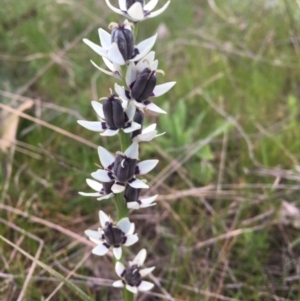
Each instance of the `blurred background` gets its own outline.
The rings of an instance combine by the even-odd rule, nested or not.
[[[239,301],[264,300],[300,300],[300,231],[300,152],[300,67],[300,0],[173,0],[165,13],[140,24],[137,41],[143,40],[158,31],[159,39],[155,47],[156,55],[166,76],[157,75],[159,83],[176,80],[178,84],[169,92],[154,101],[170,113],[166,117],[147,113],[147,123],[157,122],[159,131],[168,133],[141,147],[140,159],[157,158],[161,162],[147,178],[151,188],[145,195],[160,194],[157,206],[132,212],[130,219],[136,223],[140,241],[126,252],[126,257],[131,259],[144,246],[148,251],[147,266],[158,266],[149,280],[157,284],[153,291],[137,296],[137,301],[180,300],[184,301],[219,300]],[[78,191],[89,191],[84,181],[99,163],[95,148],[100,145],[112,151],[118,150],[118,138],[103,139],[77,125],[77,119],[96,120],[90,101],[107,95],[115,80],[95,70],[89,59],[101,65],[103,60],[81,41],[85,37],[99,44],[98,27],[106,29],[110,21],[122,22],[123,18],[112,13],[103,0],[39,0],[1,0],[0,14],[0,234],[30,254],[69,279],[95,300],[121,300],[121,291],[110,287],[112,282],[117,279],[112,258],[91,255],[92,244],[83,235],[84,230],[97,227],[99,208],[114,217],[115,210],[111,200],[98,202],[78,195]],[[5,301],[38,300],[80,300],[66,285],[59,287],[60,281],[4,241],[0,241],[0,299]],[[158,8],[166,1],[160,0]]]

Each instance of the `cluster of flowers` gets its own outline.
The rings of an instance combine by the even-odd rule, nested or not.
[[[175,82],[157,85],[157,73],[163,73],[158,68],[158,62],[155,58],[155,52],[151,51],[155,43],[157,35],[147,39],[136,45],[133,31],[135,25],[126,19],[123,24],[111,23],[109,26],[111,33],[99,28],[100,46],[87,39],[82,40],[92,49],[101,56],[108,70],[98,66],[92,61],[93,65],[101,71],[120,80],[124,80],[127,88],[116,83],[109,96],[100,99],[101,102],[92,101],[92,106],[98,117],[98,121],[89,121],[79,120],[78,123],[86,129],[99,133],[103,136],[114,136],[121,130],[130,136],[131,144],[123,153],[117,152],[115,156],[103,147],[98,148],[99,159],[103,168],[91,173],[92,179],[85,180],[89,187],[95,191],[90,193],[80,192],[83,196],[95,197],[99,200],[113,198],[116,194],[123,193],[123,197],[128,209],[139,209],[155,205],[157,195],[144,198],[140,197],[141,189],[149,188],[145,181],[137,178],[137,176],[146,174],[157,165],[158,160],[147,160],[139,162],[139,142],[149,141],[158,136],[155,123],[143,129],[145,111],[149,110],[159,113],[166,113],[149,99],[160,96],[172,88]],[[99,216],[101,226],[98,231],[88,230],[84,232],[96,245],[92,253],[101,256],[106,254],[111,248],[116,259],[115,271],[121,279],[112,284],[116,287],[124,287],[133,293],[150,290],[154,285],[148,282],[141,279],[153,271],[154,267],[142,269],[147,253],[145,249],[141,250],[127,268],[120,262],[122,258],[122,246],[130,246],[138,241],[138,237],[135,233],[135,226],[126,216],[116,223],[100,209]],[[119,0],[119,8],[114,7],[109,0],[105,0],[107,4],[113,11],[126,17],[135,23],[157,16],[168,7],[170,0],[160,9],[155,12],[151,12],[159,0],[151,0],[146,4],[141,0]],[[127,68],[125,78],[121,75],[123,65]]]

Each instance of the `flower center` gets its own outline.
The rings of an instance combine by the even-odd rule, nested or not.
[[[134,265],[127,269],[126,269],[124,277],[127,284],[131,285],[132,286],[139,286],[142,280],[141,281],[141,276],[139,272],[140,267],[139,269],[138,265]]]
[[[124,234],[119,228],[110,223],[109,222],[104,230],[104,235],[106,242],[110,245],[118,246],[118,245],[122,244],[122,243],[124,239]]]

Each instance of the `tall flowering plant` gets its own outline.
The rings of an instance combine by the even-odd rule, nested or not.
[[[115,258],[115,272],[120,279],[113,283],[114,287],[124,288],[124,300],[133,300],[133,295],[141,291],[151,290],[155,285],[142,279],[153,271],[155,267],[143,267],[147,253],[145,249],[140,250],[133,260],[124,265],[122,248],[131,246],[138,241],[138,236],[135,232],[135,224],[129,221],[129,210],[143,208],[155,205],[156,195],[148,197],[140,197],[141,191],[150,187],[140,177],[149,172],[158,164],[156,159],[139,161],[139,150],[141,142],[147,142],[163,134],[157,134],[156,123],[144,128],[144,120],[148,110],[158,113],[167,113],[152,102],[153,98],[161,96],[174,86],[175,82],[157,84],[157,75],[164,72],[158,69],[158,62],[155,58],[155,52],[151,51],[157,39],[157,34],[139,43],[135,41],[135,31],[139,22],[157,16],[167,8],[170,2],[165,3],[162,8],[152,12],[159,0],[151,0],[147,3],[143,0],[119,0],[119,8],[112,5],[109,0],[105,0],[108,6],[115,12],[127,18],[122,24],[114,23],[109,24],[110,33],[100,27],[99,31],[100,45],[87,39],[83,40],[89,47],[102,57],[106,69],[100,67],[92,61],[93,65],[102,72],[123,82],[123,86],[115,82],[114,90],[111,89],[109,95],[91,103],[97,117],[96,121],[79,120],[78,123],[85,128],[98,133],[102,136],[120,135],[120,150],[113,154],[101,146],[98,147],[99,159],[102,167],[91,173],[91,178],[86,179],[87,184],[94,192],[79,192],[82,196],[95,197],[98,201],[113,198],[117,211],[117,221],[112,220],[108,215],[101,210],[99,212],[100,228],[96,231],[86,229],[85,234],[96,244],[91,253],[102,257],[111,250]]]

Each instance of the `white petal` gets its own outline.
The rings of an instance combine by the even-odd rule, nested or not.
[[[134,159],[138,159],[139,155],[139,147],[137,142],[133,142],[125,151],[124,154],[129,158]]]
[[[137,202],[127,202],[127,208],[130,209],[139,209],[140,207],[139,203]]]
[[[125,79],[127,87],[131,87],[129,86],[136,80],[137,76],[137,72],[134,62],[130,62],[128,66],[128,67],[126,74],[126,78]]]
[[[150,0],[144,7],[144,9],[145,11],[149,11],[153,10],[156,6],[158,2],[158,0]]]
[[[116,71],[111,72],[104,69],[100,67],[91,60],[91,62],[97,69],[106,74],[114,77],[118,79],[122,79],[121,75]],[[103,57],[102,57],[103,59],[105,58]]]
[[[97,245],[103,244],[105,242],[103,240],[95,239],[91,237],[89,239]]]
[[[144,13],[143,8],[141,4],[142,3],[136,2],[127,10],[127,12],[130,18],[134,21],[140,21],[144,19]]]
[[[102,190],[103,186],[102,184],[94,180],[90,179],[86,179],[86,183],[87,183],[89,187],[96,191],[100,192]]]
[[[115,270],[116,274],[120,277],[122,277],[122,275],[125,269],[124,265],[120,262],[118,261],[115,266]]]
[[[124,100],[128,101],[128,99],[125,92],[125,88],[123,87],[122,87],[116,83],[115,84],[115,91],[119,96],[122,100]]]
[[[117,287],[120,288],[124,287],[124,285],[122,281],[123,280],[118,280],[114,282],[113,281],[113,285],[112,283],[113,287]]]
[[[136,111],[136,108],[133,102],[129,102],[129,103],[126,109],[126,114],[130,122],[133,119]]]
[[[122,255],[122,248],[120,247],[114,247],[113,249],[113,253],[114,255],[117,260],[121,259]]]
[[[102,236],[101,232],[92,230],[86,230],[84,233],[90,238],[96,239],[97,240],[101,240],[101,236]]]
[[[118,14],[124,15],[123,14],[123,12],[119,9],[118,9],[111,4],[109,0],[105,0],[109,8]]]
[[[130,286],[129,284],[126,284],[126,289],[131,292],[135,294],[137,294],[138,290],[137,287]]]
[[[120,129],[115,130],[107,129],[99,135],[104,136],[114,136],[114,135],[118,134],[119,130]]]
[[[119,193],[123,192],[125,189],[125,185],[121,185],[117,183],[115,183],[111,188],[112,192],[116,194]]]
[[[141,125],[135,122],[132,122],[131,126],[129,127],[124,128],[123,131],[126,133],[130,133],[137,130],[141,128]]]
[[[141,207],[145,207],[143,208],[150,206],[148,205],[152,205],[152,204],[156,199],[158,195],[154,195],[154,196],[146,198],[140,199],[141,205]]]
[[[115,195],[112,193],[105,195],[98,198],[96,199],[99,201],[108,199],[113,197]]]
[[[140,285],[138,286],[138,290],[143,292],[146,291],[151,290],[154,286],[154,284],[147,281],[142,281]]]
[[[102,195],[98,192],[88,193],[82,192],[78,192],[80,195],[88,197],[98,197]]]
[[[98,148],[98,152],[99,158],[101,163],[104,168],[107,168],[114,163],[115,159],[115,156],[113,155],[108,151],[104,148],[100,146]]]
[[[154,97],[158,97],[169,91],[176,83],[177,82],[169,82],[164,84],[158,85],[156,86],[153,91],[154,95]]]
[[[106,223],[109,223],[110,222],[110,218],[101,210],[99,212],[99,216],[100,224],[103,229],[106,227]]]
[[[147,39],[138,44],[137,47],[139,51],[139,54],[131,60],[133,61],[137,61],[144,57],[152,48],[154,46],[157,36],[157,34],[156,34],[150,38]]]
[[[96,255],[101,256],[105,255],[108,251],[109,249],[103,244],[101,244],[97,246],[92,250],[92,253]]]
[[[151,51],[141,60],[135,66],[138,73],[141,73],[145,68],[149,68],[149,66],[151,66],[154,60],[155,56],[155,52],[153,51]]]
[[[141,276],[144,277],[151,273],[152,273],[152,272],[155,268],[156,267],[152,267],[148,268],[142,269],[140,271]]]
[[[167,112],[163,110],[153,103],[151,102],[147,104],[146,107],[148,110],[159,113],[166,114],[167,114]]]
[[[105,118],[103,110],[103,105],[97,101],[92,101],[91,104],[96,113],[100,118],[104,120]]]
[[[129,235],[133,234],[135,230],[135,224],[133,223],[131,223],[130,228],[126,234]]]
[[[92,131],[97,132],[101,132],[105,129],[103,129],[101,121],[89,121],[79,120],[76,122],[85,128]]]
[[[157,132],[156,130],[154,131],[144,133],[144,131],[140,134],[134,137],[132,140],[137,142],[150,141],[154,139],[156,136]]]
[[[153,70],[157,70],[158,66],[158,60],[156,60],[151,64],[150,69]]]
[[[128,182],[129,185],[134,188],[139,189],[146,189],[150,187],[142,181],[138,179],[134,179],[132,182]]]
[[[128,234],[127,239],[124,245],[126,246],[130,246],[137,242],[138,241],[138,237],[137,234],[132,234],[134,235],[129,235]]]
[[[116,43],[112,43],[112,44],[108,51],[107,58],[114,63],[120,65],[124,65],[125,63],[124,59],[122,55],[119,50],[118,45]]]
[[[146,249],[143,249],[139,251],[139,252],[134,259],[132,263],[132,264],[136,264],[140,267],[143,266],[145,260],[147,255],[147,253]]]
[[[120,79],[122,79],[122,74],[121,67],[119,65],[111,63],[107,58],[103,57],[102,58],[103,60],[106,65],[112,72],[120,74],[119,75]]]
[[[162,13],[166,10],[170,3],[170,1],[168,1],[162,8],[154,12],[150,13],[150,15],[146,17],[148,18],[152,18],[157,16]]]
[[[131,226],[131,224],[128,218],[126,217],[127,218],[122,218],[119,222],[118,220],[117,226],[126,234],[127,234]]]
[[[127,10],[126,5],[126,0],[119,0],[119,6],[122,11],[126,11]]]
[[[101,44],[102,47],[107,50],[111,47],[111,34],[110,34],[106,31],[101,28],[100,27],[98,31]]]
[[[149,172],[154,168],[155,168],[155,167],[159,161],[160,160],[146,160],[144,161],[143,161],[137,164],[137,166],[139,170],[140,171],[136,174],[143,175]]]
[[[87,45],[94,51],[101,56],[107,56],[107,51],[105,49],[98,45],[87,39],[83,39],[83,42]]]
[[[92,173],[91,176],[95,179],[101,182],[110,182],[113,180],[109,177],[109,173],[108,171],[99,169],[100,170],[96,170],[98,171]]]

